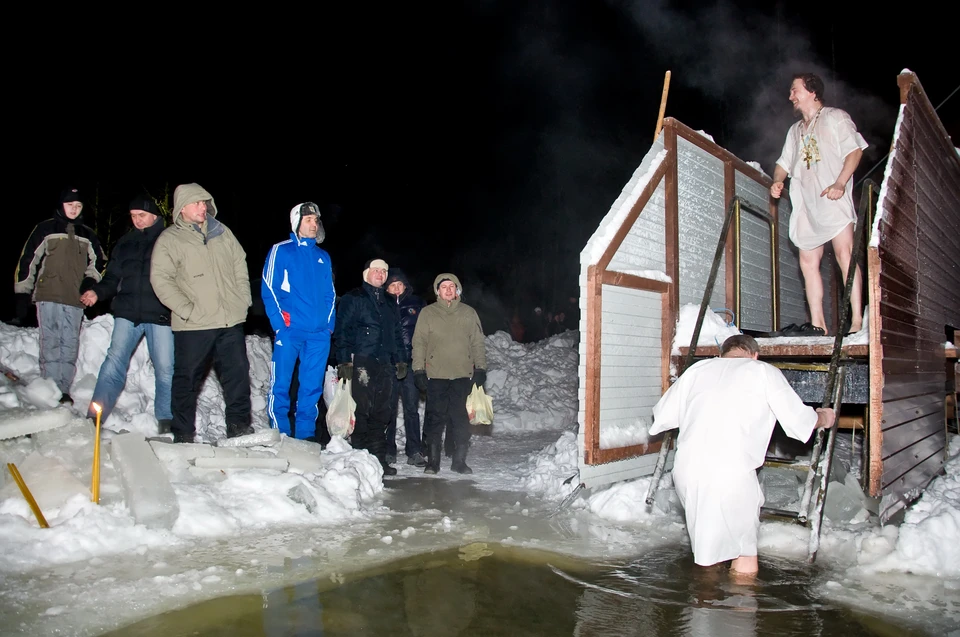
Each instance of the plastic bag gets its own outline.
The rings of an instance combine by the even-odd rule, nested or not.
[[[492,398],[485,394],[483,388],[473,384],[473,388],[466,402],[466,407],[469,418],[470,424],[483,424],[488,425],[492,424],[494,412],[493,411]]]
[[[328,430],[331,436],[338,436],[344,439],[351,435],[354,429],[356,402],[352,397],[351,388],[351,380],[344,379],[339,381],[336,387],[335,394],[328,408],[326,419]]]
[[[324,379],[323,390],[323,396],[324,402],[328,409],[331,405],[335,395],[339,383],[335,367],[328,365],[327,368]]]

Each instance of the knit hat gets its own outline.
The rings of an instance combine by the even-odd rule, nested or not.
[[[129,211],[137,210],[141,210],[157,216],[161,216],[161,212],[153,199],[147,196],[137,196],[129,202],[128,209]]]
[[[70,202],[81,201],[81,199],[78,190],[75,188],[66,188],[61,192],[60,203],[65,203]]]
[[[363,281],[369,283],[368,276],[369,270],[372,268],[379,268],[388,271],[390,266],[384,260],[380,259],[374,259],[366,262],[362,275]]]

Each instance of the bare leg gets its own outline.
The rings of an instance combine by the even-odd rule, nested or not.
[[[825,333],[828,333],[825,322],[823,307],[823,284],[820,269],[820,264],[824,248],[821,246],[811,250],[799,250],[799,261],[802,274],[804,279],[806,300],[809,308],[811,323],[815,326],[823,328]]]
[[[850,224],[832,240],[833,249],[842,274],[842,284],[845,284],[853,249],[853,225]],[[857,264],[855,271],[855,276],[850,298],[851,318],[850,332],[858,332],[862,327],[862,284],[860,268]]]
[[[732,560],[730,568],[731,573],[739,575],[752,575],[758,573],[758,559],[757,555],[747,556],[742,555]]]

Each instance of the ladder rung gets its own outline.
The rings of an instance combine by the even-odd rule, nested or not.
[[[805,526],[807,525],[798,520],[799,513],[795,511],[792,511],[762,507],[760,514],[761,518],[768,519],[772,518],[796,523]]]

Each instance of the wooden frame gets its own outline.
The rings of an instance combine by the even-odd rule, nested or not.
[[[602,287],[606,285],[659,293],[662,299],[661,324],[661,391],[665,392],[670,386],[673,337],[680,306],[678,283],[680,278],[678,152],[678,136],[722,161],[724,166],[724,201],[729,202],[736,193],[736,175],[738,171],[769,189],[773,182],[770,178],[675,119],[667,117],[663,123],[663,144],[667,155],[653,174],[596,264],[587,267],[586,302],[584,429],[584,464],[596,465],[659,452],[660,442],[609,449],[600,449],[600,402],[602,335]],[[663,182],[664,189],[664,229],[665,271],[671,283],[607,269],[646,205]],[[779,220],[775,204],[770,204],[773,229],[772,259],[779,259]],[[726,302],[732,304],[735,289],[734,268],[726,267],[724,286]],[[725,260],[728,265],[734,262],[734,237],[732,232],[725,247]],[[774,296],[779,297],[779,286],[774,286]],[[779,313],[779,298],[773,301]],[[774,325],[780,320],[774,316]]]

